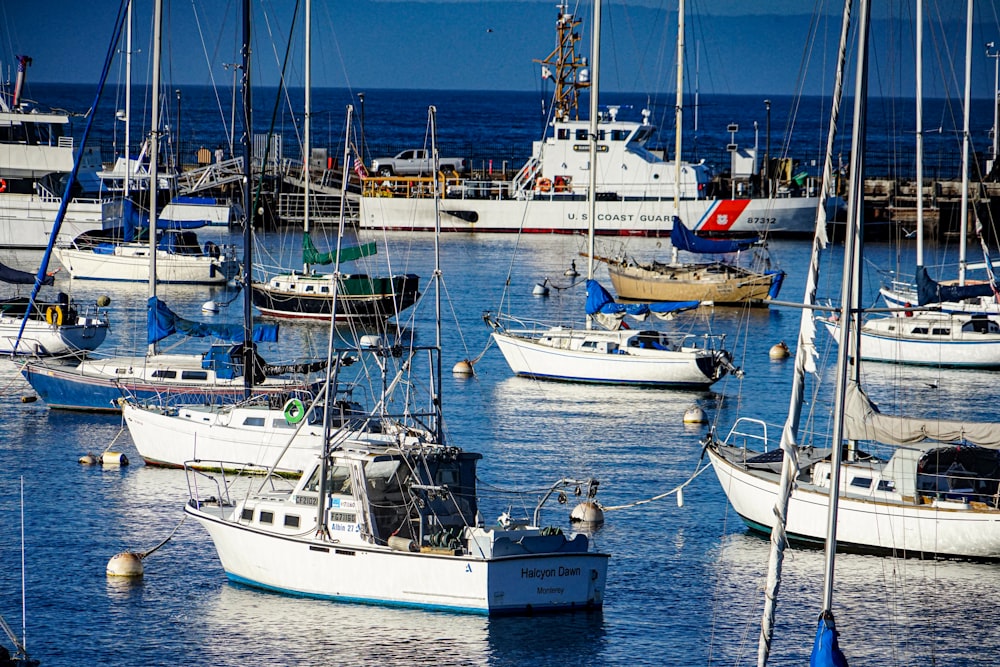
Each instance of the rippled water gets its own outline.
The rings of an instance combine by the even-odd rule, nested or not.
[[[516,313],[580,321],[582,288],[557,289],[546,299],[531,297],[531,287],[546,277],[559,288],[569,286],[563,272],[584,246],[577,237],[535,237],[518,241],[512,236],[454,236],[443,239],[445,370],[463,358],[478,358],[475,378],[444,377],[445,414],[451,442],[486,455],[480,468],[486,520],[507,509],[531,510],[512,489],[542,489],[561,476],[600,478],[600,500],[612,509],[594,539],[611,555],[604,612],[553,617],[497,619],[343,604],[279,596],[228,584],[207,534],[195,523],[181,523],[186,490],[182,472],[144,467],[117,418],[50,411],[41,403],[21,403],[30,392],[12,361],[0,361],[0,517],[7,532],[0,545],[5,584],[0,592],[0,611],[16,629],[21,625],[19,479],[24,479],[27,630],[29,650],[46,665],[243,665],[266,664],[605,665],[754,664],[768,543],[745,532],[709,469],[684,489],[682,508],[674,495],[638,505],[687,481],[699,469],[705,428],[683,425],[683,411],[697,403],[724,432],[738,415],[762,416],[777,427],[787,410],[791,361],[771,362],[767,350],[781,339],[794,346],[800,313],[789,309],[715,309],[679,318],[668,326],[725,332],[746,379],[728,378],[707,392],[594,387],[514,379],[497,349],[489,348],[481,311],[496,307],[514,255],[510,287]],[[906,561],[847,555],[838,558],[835,605],[844,650],[854,665],[983,665],[997,660],[1000,642],[989,621],[1000,587],[995,565]],[[982,413],[990,404],[997,373],[914,371],[873,364],[866,369],[876,401],[929,411]],[[821,605],[822,553],[792,549],[786,558],[771,665],[805,665]],[[108,348],[135,351],[133,339],[144,314],[145,290],[80,283],[72,286],[76,298],[111,292],[113,329]],[[391,258],[426,278],[432,266],[432,238],[426,235],[384,236],[376,262]],[[268,360],[314,353],[325,345],[323,326],[282,325],[281,345],[261,349]],[[176,531],[171,540],[145,560],[146,578],[133,584],[105,578],[105,564],[118,551],[151,549]],[[778,241],[771,248],[788,275],[783,298],[800,300],[808,242]],[[162,295],[183,315],[198,319],[202,301],[227,298],[224,289],[170,288]],[[109,447],[124,451],[133,464],[120,470],[80,466],[79,456]],[[829,296],[839,274],[840,250],[829,251],[820,295]],[[808,401],[818,429],[826,427],[826,388]],[[430,337],[433,303],[417,307],[417,334]],[[543,522],[568,527],[568,506],[551,505]],[[892,249],[875,245],[868,252],[878,266],[894,264]],[[656,241],[635,238],[635,252],[654,252]],[[263,241],[277,255],[286,243],[275,237]],[[29,253],[3,258],[29,264],[38,259]],[[217,317],[237,320],[240,312],[233,305]],[[829,348],[829,337],[820,331],[820,348]]]

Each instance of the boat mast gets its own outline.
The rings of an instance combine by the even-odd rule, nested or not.
[[[675,179],[674,214],[678,219],[680,215],[681,164],[682,142],[683,98],[683,72],[685,0],[679,0],[678,11],[677,58],[675,117]],[[672,246],[672,262],[676,264],[679,260],[677,247]]]
[[[125,56],[126,70],[125,108],[124,113],[124,149],[126,161],[126,171],[123,189],[123,198],[127,199],[130,195],[132,172],[132,163],[130,157],[130,128],[131,106],[132,70],[132,20],[133,4],[132,0],[128,0],[127,12],[126,43],[126,52]]]
[[[435,337],[434,382],[432,393],[432,409],[434,416],[434,430],[435,442],[444,445],[443,416],[441,412],[442,370],[441,352],[442,348],[441,313],[441,282],[442,278],[440,260],[440,204],[439,157],[436,141],[436,107],[432,105],[428,109],[431,134],[431,149],[433,180],[432,192],[435,204],[434,267],[435,305]]]
[[[252,199],[253,164],[252,155],[252,109],[251,86],[251,0],[243,0],[242,50],[242,96],[244,177],[243,190],[244,205],[243,254],[243,281],[244,297],[243,301],[244,347],[244,384],[245,394],[248,398],[253,382],[255,358],[252,345],[253,338],[252,297],[252,264],[254,203]]]
[[[597,156],[599,105],[600,40],[601,24],[601,0],[594,0],[593,17],[592,60],[592,69],[590,99],[589,144],[589,176],[588,199],[588,280],[593,280],[595,247],[596,191],[597,183]],[[588,314],[586,320],[586,327],[589,331],[592,327],[592,316]]]
[[[758,645],[758,666],[763,667],[767,664],[773,632],[784,550],[787,543],[785,527],[789,499],[797,469],[797,455],[796,448],[801,410],[804,398],[806,373],[815,373],[815,359],[818,355],[815,344],[816,327],[811,307],[815,305],[821,252],[827,246],[827,227],[826,198],[833,182],[833,169],[834,151],[843,92],[843,80],[850,35],[852,0],[847,0],[844,6],[833,97],[829,125],[820,201],[817,207],[812,253],[809,267],[801,317],[788,416],[784,425],[780,444],[783,454],[779,491],[774,510],[776,521],[771,533],[771,542],[764,608]]]
[[[969,159],[970,125],[971,81],[973,0],[967,0],[965,69],[963,127],[962,162],[962,190],[959,245],[959,273],[958,278],[960,287],[965,285],[967,264],[967,242],[969,215],[969,174],[970,170]]]
[[[156,297],[156,269],[158,169],[159,98],[161,46],[162,32],[162,0],[155,0],[154,5],[153,53],[152,74],[152,102],[151,117],[149,185],[148,189],[149,203],[149,281],[148,292],[150,300]],[[157,350],[157,343],[150,343],[148,347],[148,355],[154,355]]]
[[[923,133],[923,72],[922,68],[923,52],[923,0],[917,0],[916,5],[916,182],[917,186],[916,199],[917,214],[916,243],[916,264],[918,272],[924,265],[924,230],[923,165],[924,140]]]
[[[310,160],[311,142],[311,1],[307,1],[305,5],[305,51],[304,64],[305,70],[304,115],[303,130],[304,152],[303,176],[304,180],[303,227],[304,237],[308,238],[310,223],[310,206],[311,184]],[[309,273],[310,267],[309,263],[304,263],[303,270],[305,274]],[[348,171],[345,164],[343,180],[346,185]],[[335,313],[331,313],[331,317],[335,317]]]
[[[576,29],[582,22],[568,11],[568,3],[564,0],[558,6],[559,11],[556,28],[556,48],[544,59],[533,61],[543,65],[543,78],[554,77],[556,86],[553,107],[554,121],[559,122],[570,120],[579,120],[579,99],[580,91],[590,87],[590,82],[579,76],[578,72],[586,66],[586,60],[576,55],[575,45],[581,38]],[[549,66],[556,68],[554,74],[550,71]]]

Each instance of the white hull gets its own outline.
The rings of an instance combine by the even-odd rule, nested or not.
[[[76,324],[56,326],[40,320],[29,320],[25,326],[19,342],[18,335],[22,325],[22,319],[18,317],[0,317],[0,354],[10,354],[36,356],[51,356],[78,355],[94,350],[104,342],[108,331],[108,321],[91,318],[81,318]]]
[[[280,462],[277,470],[282,473],[299,475],[314,462],[322,447],[322,425],[304,425],[295,436],[295,425],[287,422],[281,410],[269,410],[265,408],[241,408],[220,412],[201,406],[180,407],[175,411],[161,412],[139,408],[129,402],[122,406],[123,416],[137,450],[148,464],[181,468],[186,462],[202,460],[207,468],[218,468],[221,461],[233,461],[268,468]],[[247,428],[242,425],[249,418],[260,418],[260,426]]]
[[[837,542],[840,547],[916,556],[920,554],[988,559],[1000,558],[1000,511],[960,501],[939,500],[922,504],[893,492],[874,492],[871,496],[840,494],[837,521]],[[774,527],[774,509],[778,493],[778,474],[746,470],[727,461],[711,446],[707,451],[716,474],[732,506],[750,527],[767,532]],[[787,512],[787,534],[799,540],[824,543],[829,503],[828,489],[798,482],[793,490]]]
[[[115,247],[113,254],[96,253],[91,250],[80,250],[73,248],[56,248],[55,255],[74,279],[132,282],[148,282],[150,274],[149,247],[143,244],[124,244]],[[228,279],[218,260],[207,256],[175,254],[157,250],[156,265],[156,278],[158,283],[203,284],[225,284]]]
[[[61,203],[58,197],[43,197],[33,194],[9,193],[0,193],[0,248],[45,249],[49,242],[54,222]],[[102,225],[102,203],[95,199],[79,199],[69,202],[56,243],[62,245],[71,243],[77,236]]]
[[[229,226],[232,214],[232,207],[227,204],[217,204],[182,202],[172,202],[167,204],[159,214],[160,219],[176,222],[202,222],[209,226]]]
[[[198,519],[211,536],[226,574],[231,580],[285,593],[344,601],[438,609],[487,614],[595,607],[602,605],[608,556],[591,552],[524,554],[486,559],[472,555],[399,551],[373,545],[353,544],[351,538],[334,542],[314,539],[316,508],[304,506],[294,508],[306,525],[284,536],[220,518],[189,506],[184,511]],[[478,529],[480,535],[493,532]]]
[[[1000,367],[1000,332],[996,332],[997,324],[986,321],[984,325],[991,325],[995,332],[967,330],[971,319],[961,316],[917,315],[913,317],[890,317],[871,320],[863,324],[861,332],[860,351],[862,360],[912,365],[981,368]],[[834,338],[838,338],[838,326],[829,320],[819,319]]]
[[[441,230],[445,232],[587,233],[588,204],[585,200],[554,197],[530,200],[504,199],[440,199]],[[703,234],[805,234],[814,232],[818,197],[795,197],[791,198],[720,200],[681,200],[679,216],[691,229]],[[597,201],[595,233],[601,235],[669,236],[675,211],[673,200],[658,200]],[[367,229],[414,231],[433,231],[435,227],[434,199],[422,198],[361,196],[359,226]]]
[[[688,347],[678,351],[628,348],[628,353],[618,353],[617,349],[626,350],[625,336],[616,332],[574,332],[566,329],[551,329],[543,338],[508,332],[494,331],[493,337],[511,369],[516,375],[544,379],[596,383],[655,386],[707,387],[719,379],[711,374],[715,366],[712,352]],[[579,344],[584,337],[597,342],[593,348],[581,349]]]

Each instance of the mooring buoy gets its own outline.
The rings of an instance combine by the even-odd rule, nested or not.
[[[769,353],[769,357],[772,359],[783,359],[790,356],[790,350],[783,340],[770,348]]]
[[[468,360],[461,360],[455,364],[452,371],[454,375],[465,376],[470,376],[474,375],[474,371],[472,362]]]
[[[687,424],[703,424],[708,422],[707,415],[703,409],[697,406],[691,406],[684,412],[683,422]]]
[[[142,577],[144,573],[141,556],[134,552],[129,552],[125,551],[117,554],[112,557],[107,564],[106,573],[109,576],[138,578],[136,577]]]

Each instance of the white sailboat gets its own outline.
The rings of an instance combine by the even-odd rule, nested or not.
[[[832,595],[835,550],[845,549],[899,556],[1000,559],[1000,436],[1000,425],[938,419],[897,417],[881,414],[860,387],[858,365],[850,366],[848,353],[858,329],[861,267],[864,153],[867,46],[870,11],[867,0],[861,0],[857,73],[848,222],[842,284],[841,320],[851,325],[841,328],[830,443],[820,444],[798,442],[806,371],[812,371],[815,329],[812,322],[819,252],[824,242],[818,228],[807,284],[789,413],[777,448],[769,441],[766,423],[741,417],[724,440],[710,436],[705,449],[729,502],[751,529],[771,535],[771,556],[758,652],[758,665],[766,665],[769,656],[784,548],[788,540],[827,545],[826,584],[816,647],[835,648]],[[825,172],[829,172],[851,12],[849,0],[845,6],[834,108]],[[840,656],[827,656],[824,665],[845,664]],[[877,454],[884,446],[887,456]]]
[[[724,336],[671,334],[650,330],[619,329],[621,320],[627,313],[645,316],[652,312],[668,318],[681,310],[698,306],[698,301],[630,307],[614,303],[610,296],[593,278],[599,131],[600,17],[601,3],[595,0],[590,92],[590,124],[588,133],[590,168],[590,183],[587,191],[588,225],[587,317],[585,327],[550,326],[539,323],[527,323],[507,316],[487,314],[484,318],[493,331],[492,337],[515,375],[544,379],[593,383],[700,388],[709,386],[731,371],[736,371],[724,346]],[[593,321],[602,315],[612,323],[613,329],[598,330],[592,329]]]
[[[294,488],[281,488],[273,478],[257,481],[234,503],[229,481],[206,481],[204,472],[188,471],[192,495],[183,510],[208,530],[229,580],[272,591],[340,601],[436,609],[489,615],[591,609],[603,606],[609,555],[592,550],[589,536],[541,526],[542,499],[530,519],[515,520],[505,514],[496,525],[487,527],[480,516],[476,487],[476,466],[481,454],[461,450],[445,441],[439,396],[441,375],[441,338],[440,249],[436,243],[434,277],[436,342],[422,346],[401,340],[381,349],[385,364],[400,359],[399,373],[386,387],[378,406],[354,427],[336,428],[330,404],[324,412],[322,447]],[[429,402],[419,408],[408,403],[402,412],[388,414],[389,394],[404,385],[410,397],[416,388],[412,372],[429,372]],[[335,327],[330,328],[330,366],[325,393],[338,385],[341,356],[334,347]],[[592,480],[563,480],[554,485],[544,499],[568,482],[587,488],[591,503],[598,485]]]
[[[908,293],[896,293],[883,287],[880,291],[886,302],[904,310],[890,315],[870,318],[863,323],[860,330],[860,357],[864,360],[903,364],[974,368],[1000,368],[1000,324],[987,316],[996,304],[996,285],[985,244],[979,233],[989,275],[987,282],[965,288],[968,217],[970,92],[971,88],[971,16],[967,28],[963,153],[962,157],[963,187],[959,273],[958,286],[939,285],[930,280],[924,266],[923,227],[923,187],[917,187],[917,259],[918,284],[915,298]],[[916,142],[917,183],[922,183],[923,166],[922,75],[922,37],[917,42],[916,76],[917,87]],[[836,337],[839,324],[836,319],[821,318],[820,322]],[[963,292],[990,295],[971,298],[965,304],[957,298],[946,303],[948,295],[961,296]],[[920,305],[935,304],[936,311],[912,310],[912,303]]]

